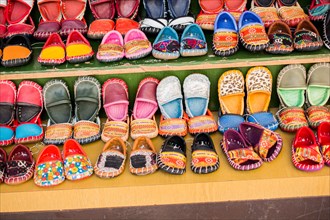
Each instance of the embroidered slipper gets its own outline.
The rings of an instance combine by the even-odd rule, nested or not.
[[[324,165],[324,161],[322,155],[320,151],[320,146],[317,144],[315,136],[313,132],[310,128],[306,127],[303,127],[298,130],[294,139],[292,143],[292,161],[295,167],[300,170],[305,171],[316,171],[321,169]]]
[[[115,3],[116,11],[119,18],[124,17],[122,18],[127,18],[134,19],[137,15],[139,7],[140,1],[141,0],[133,0],[129,1],[123,0],[116,0]]]
[[[306,115],[308,122],[309,126],[313,129],[315,129],[323,122],[330,122],[330,110],[328,107],[322,106],[310,106],[306,111]]]
[[[11,67],[24,65],[28,63],[32,56],[32,50],[31,46],[30,41],[26,36],[22,35],[16,35],[9,38],[4,46],[2,59],[1,64],[6,67]]]
[[[49,145],[44,148],[43,148],[38,157],[36,163],[36,165],[34,173],[34,183],[38,186],[42,187],[46,187],[58,185],[64,181],[65,180],[63,162],[60,150],[57,146],[53,145]]]
[[[306,92],[306,98],[308,105],[312,105],[321,106],[325,105],[329,99],[330,95],[330,79],[329,75],[330,71],[330,63],[317,63],[319,64],[314,64],[309,70],[307,76],[307,82],[308,86]]]
[[[66,38],[74,31],[80,32],[83,35],[87,34],[87,25],[85,19],[83,18],[82,20],[72,19],[62,20],[61,24],[61,28],[59,32],[59,33],[62,38]]]
[[[274,4],[275,0],[254,0],[256,5],[258,5],[260,7],[269,7]]]
[[[141,175],[147,175],[155,172],[158,168],[158,166],[156,160],[157,153],[153,144],[149,138],[145,137],[138,137],[134,142],[133,148],[130,155],[130,171],[132,174]]]
[[[246,171],[247,170],[251,170],[259,168],[262,164],[263,163],[261,158],[259,157],[257,153],[255,153],[252,147],[247,145],[244,139],[241,134],[237,131],[232,129],[230,129],[224,132],[224,134],[223,139],[221,143],[221,147],[226,156],[229,163],[234,169]]]
[[[104,109],[107,115],[107,120],[105,124],[102,133],[101,138],[105,143],[109,140],[114,137],[121,137],[125,142],[128,138],[129,128],[128,106],[129,108],[128,91],[128,87],[125,81],[117,78],[107,80],[102,87],[102,93],[103,99]]]
[[[118,18],[116,21],[115,30],[117,30],[121,35],[125,35],[131,30],[135,29],[139,29],[140,24],[137,22],[131,19],[127,18]]]
[[[132,29],[126,33],[124,40],[125,56],[126,58],[131,60],[135,59],[139,59],[145,57],[151,53],[152,49],[151,43],[150,42],[144,33],[138,29]]]
[[[164,171],[171,174],[176,174],[180,175],[184,173],[186,170],[186,144],[183,138],[179,136],[172,136],[167,138],[164,142],[158,155],[157,156],[157,163],[159,168]]]
[[[61,23],[57,21],[48,21],[46,22],[42,20],[40,20],[38,27],[38,29],[34,32],[33,37],[38,40],[41,41],[45,41],[53,34],[54,34],[58,33],[61,28]]]
[[[330,10],[329,10],[325,17],[325,19],[323,21],[323,36],[322,34],[324,44],[330,51],[330,28],[328,28],[330,24]]]
[[[294,48],[299,51],[314,51],[319,49],[323,47],[323,42],[321,37],[318,31],[314,25],[308,20],[302,20],[297,26],[297,27],[294,34]]]
[[[25,146],[21,145],[16,145],[11,151],[8,157],[8,158],[6,166],[6,173],[5,177],[4,182],[9,185],[15,185],[23,183],[27,181],[33,177],[33,173],[35,164],[33,157],[29,149]]]
[[[31,15],[24,23],[20,23],[10,24],[7,26],[7,31],[5,37],[7,39],[13,36],[18,35],[24,35],[30,39],[32,37],[35,30],[35,25],[33,21]]]
[[[42,140],[44,135],[43,128],[42,128],[40,116],[42,112],[43,106],[42,87],[38,84],[32,81],[28,81],[24,80],[19,84],[17,96],[16,119],[15,123],[18,124],[16,128],[15,142],[16,144],[27,143],[31,143],[38,142]]]
[[[241,15],[246,9],[247,0],[231,1],[233,0],[224,0],[224,10],[231,13],[237,22],[239,19],[239,18]]]
[[[192,171],[195,173],[200,174],[204,174],[211,173],[217,170],[218,169],[220,165],[218,155],[214,147],[213,141],[212,140],[210,136],[206,133],[200,133],[195,136],[191,149],[192,154],[191,167]]]
[[[277,130],[279,124],[277,120],[274,115],[270,112],[256,112],[258,113],[251,114],[246,117],[246,121],[258,124],[265,128],[270,130],[273,131]]]
[[[290,28],[287,24],[281,21],[276,21],[270,25],[268,32],[268,36],[270,41],[270,44],[268,48],[266,48],[266,51],[273,54],[286,54],[290,53],[294,50],[293,45],[293,41]]]
[[[41,52],[38,58],[38,62],[43,65],[48,65],[52,66],[61,64],[65,62],[65,46],[61,38],[58,33],[54,33],[50,35],[43,47]]]
[[[157,34],[162,29],[169,24],[165,18],[166,16],[166,10],[165,1],[151,0],[143,0],[144,9],[145,9],[147,16],[142,22],[141,25],[141,30],[144,32],[148,34]]]
[[[229,56],[237,52],[238,48],[238,28],[234,17],[228,12],[223,12],[219,13],[215,21],[214,27],[213,42],[213,46],[212,48],[216,56]]]
[[[4,37],[5,37],[7,30],[6,23],[7,23],[5,14],[5,10],[7,5],[7,0],[1,0],[0,3],[0,39]]]
[[[180,47],[179,38],[177,33],[173,28],[169,27],[165,27],[160,31],[155,40],[153,44],[152,56],[156,57],[154,58],[167,60],[176,59],[180,56]]]
[[[3,183],[5,176],[6,170],[7,158],[7,154],[5,150],[1,148],[0,149],[0,183]]]
[[[96,78],[89,76],[83,76],[85,77],[80,77],[75,81],[74,90],[75,103],[74,134],[74,139],[78,141],[81,144],[86,144],[95,141],[99,139],[101,135],[100,126],[100,120],[98,116],[99,111],[101,107],[101,93],[100,89],[101,85]]]
[[[199,14],[197,16],[196,20],[196,24],[197,24],[204,30],[214,30],[214,26],[216,18],[218,14],[219,13],[211,14],[205,13],[201,10]]]
[[[308,126],[308,122],[303,108],[299,107],[287,107],[278,111],[276,114],[281,130],[288,132],[295,132],[300,128],[306,126]]]
[[[239,126],[239,130],[242,136],[245,140],[245,141],[248,145],[253,147],[255,151],[260,157],[263,161],[270,162],[276,158],[279,154],[282,148],[283,142],[281,136],[277,133],[270,130],[264,128],[259,125],[252,123],[248,122],[244,122]]]
[[[194,56],[202,56],[206,54],[207,54],[208,49],[207,48],[207,44],[205,36],[201,28],[196,24],[191,24],[185,28],[181,37],[180,50],[180,52],[181,56],[185,57]]]
[[[66,179],[71,180],[79,180],[84,179],[90,177],[93,173],[93,168],[91,162],[87,156],[87,155],[80,145],[76,140],[72,139],[68,139],[64,144],[63,150],[64,166],[64,172]]]
[[[11,145],[14,141],[14,130],[12,127],[14,119],[15,112],[16,98],[16,86],[12,81],[4,80],[0,80],[0,113],[1,111],[0,120],[0,146],[4,146]]]
[[[45,108],[47,112],[49,118],[45,134],[44,143],[47,144],[51,144],[62,145],[68,139],[72,138],[73,133],[72,128],[72,108],[69,90],[65,82],[61,80],[54,79],[46,83],[43,89],[43,96]]]
[[[102,152],[98,158],[97,162],[96,162],[94,167],[94,171],[97,176],[101,178],[111,178],[115,177],[119,175],[123,172],[125,168],[126,154],[126,146],[124,142],[121,138],[117,137],[110,139],[104,146]]]
[[[122,35],[117,31],[113,30],[113,31],[108,32],[103,38],[98,50],[96,57],[100,62],[114,62],[123,59],[124,55],[125,55],[124,50],[124,43]]]
[[[277,0],[277,4],[276,5],[278,9],[278,14],[281,20],[288,24],[291,27],[295,27],[303,20],[307,20],[309,19],[308,15],[305,14],[304,11],[299,4],[297,0],[287,0],[289,1],[283,0]]]
[[[66,60],[70,62],[71,63],[79,63],[84,62],[90,60],[93,56],[94,53],[90,44],[87,40],[81,33],[77,31],[73,31],[69,36],[66,43]]]
[[[33,0],[8,0],[7,5],[7,7],[5,13],[7,22],[10,24],[24,23],[28,18],[32,10],[34,2]]]
[[[309,16],[312,21],[321,21],[324,19],[325,19],[326,14],[330,9],[330,2],[326,0],[312,0],[309,9]]]
[[[250,10],[257,14],[260,17],[264,24],[265,28],[267,28],[273,23],[277,21],[280,21],[280,19],[278,15],[277,10],[274,3],[276,1],[274,0],[252,0],[251,2],[251,6]]]
[[[109,32],[113,30],[114,30],[115,24],[116,23],[112,20],[108,19],[96,19],[98,20],[94,20],[89,26],[89,28],[87,34],[88,38],[93,39],[101,39]]]
[[[155,121],[155,117],[154,115],[158,108],[156,96],[156,91],[159,81],[160,80],[150,77],[149,77],[142,80],[139,84],[133,109],[131,124],[131,138],[135,139],[141,136],[144,136],[150,138],[155,138],[158,134],[158,129],[157,125]]]
[[[224,1],[222,0],[215,0],[217,1],[209,0],[199,0],[199,5],[201,9],[201,10],[198,16],[197,15],[196,24],[198,24],[202,29],[207,30],[214,30],[214,23],[217,16],[220,12],[222,9],[223,11]]]
[[[323,159],[325,164],[325,165],[330,166],[330,122],[322,122],[318,128],[317,133],[318,141],[322,150]]]
[[[268,47],[269,45],[269,40],[267,35],[265,29],[264,25],[261,19],[258,15],[251,11],[244,11],[240,17],[238,25],[239,29],[239,33],[240,39],[244,47],[248,50],[254,52],[261,51]]]

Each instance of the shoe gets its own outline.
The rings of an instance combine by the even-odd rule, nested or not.
[[[129,1],[123,0],[116,0],[115,2],[115,6],[118,17],[119,18],[127,18],[134,19],[137,15],[140,3],[140,0],[133,0]]]
[[[81,63],[89,60],[93,57],[94,53],[92,48],[89,42],[88,41],[80,32],[76,31],[72,31],[68,37],[66,44],[66,60],[71,63]]]
[[[185,28],[181,37],[180,50],[180,52],[181,56],[185,57],[196,56],[202,56],[208,53],[206,38],[201,28],[196,24],[191,24]]]
[[[115,23],[113,20],[107,19],[95,19],[89,26],[89,28],[87,33],[87,37],[91,39],[103,39],[104,36],[109,32],[115,29]]]
[[[146,137],[138,137],[134,142],[134,143],[130,156],[130,171],[132,174],[141,175],[147,175],[155,172],[158,168],[157,164],[156,159],[157,154],[154,146],[150,139]]]
[[[320,145],[322,152],[323,158],[325,165],[330,166],[330,122],[322,122],[318,128],[317,132],[318,142]]]
[[[155,58],[159,59],[170,60],[179,58],[180,54],[180,47],[179,38],[177,33],[173,28],[169,27],[165,27],[160,31],[155,40],[153,44],[153,47],[152,54]]]
[[[299,51],[313,51],[321,49],[323,45],[323,42],[319,33],[315,26],[308,20],[302,20],[297,26],[297,27],[294,34],[294,48]]]
[[[330,51],[330,28],[328,28],[330,23],[330,11],[327,11],[329,12],[325,15],[325,19],[323,21],[323,26],[322,24],[323,30],[323,36],[322,34],[324,44]]]
[[[115,26],[115,30],[119,32],[120,34],[124,36],[125,35],[131,30],[135,29],[139,29],[140,24],[138,22],[128,18],[117,18]]]
[[[261,125],[263,127],[272,131],[274,131],[278,129],[279,123],[274,115],[270,112],[256,112],[258,113],[251,114],[246,117],[246,121],[249,122]]]
[[[224,2],[223,0],[207,1],[209,0],[199,0],[199,3],[201,10],[198,16],[197,15],[196,24],[198,24],[202,29],[207,30],[214,30],[214,26],[217,15],[223,10]]]
[[[330,2],[326,0],[312,0],[308,11],[309,12],[309,16],[312,21],[321,21],[325,19],[326,14],[330,9]]]
[[[257,14],[260,17],[264,24],[265,28],[269,28],[271,24],[272,24],[275,22],[280,21],[280,19],[278,15],[277,10],[275,6],[275,0],[252,0],[251,2],[251,6],[250,10]]]
[[[147,56],[151,53],[152,49],[151,43],[150,42],[144,33],[138,29],[131,29],[125,34],[124,43],[125,53],[125,57],[130,60],[133,60],[142,58]]]
[[[268,53],[275,54],[287,54],[291,53],[294,49],[293,45],[293,41],[290,28],[287,24],[281,21],[277,21],[273,23],[269,26],[268,33],[268,37],[270,41],[269,47],[265,49]]]
[[[168,24],[168,26],[179,32],[181,32],[188,26],[195,23],[195,20],[193,16],[188,14],[189,12],[191,0],[183,0],[179,1],[173,0],[167,0],[168,9],[168,13],[170,18]]]
[[[165,6],[166,1],[150,0],[143,0],[144,9],[145,9],[147,15],[145,19],[141,21],[141,27],[140,27],[143,32],[149,34],[158,34],[164,27],[168,25],[168,23],[166,19],[165,20],[166,14],[166,4]]]
[[[7,31],[5,37],[7,39],[11,38],[13,36],[19,35],[23,35],[31,39],[35,30],[35,25],[33,21],[31,16],[23,23],[19,23],[9,24],[7,27]]]
[[[38,58],[38,62],[43,65],[48,65],[53,66],[61,64],[65,62],[66,55],[65,54],[65,46],[61,38],[58,33],[54,33],[50,35],[43,47],[41,52]]]
[[[118,61],[124,58],[125,54],[124,45],[124,41],[122,35],[117,31],[113,30],[113,31],[108,32],[103,38],[98,50],[96,57],[100,62],[113,62]]]
[[[191,164],[191,168],[194,173],[200,174],[204,174],[211,173],[215,171],[219,168],[220,165],[218,155],[214,147],[213,141],[212,140],[210,136],[206,133],[200,133],[195,136],[191,149],[192,157]]]
[[[3,183],[4,181],[4,180],[6,173],[7,156],[7,154],[5,150],[1,148],[0,149],[0,183]]]
[[[239,19],[239,18],[241,15],[246,9],[247,0],[240,0],[236,1],[228,0],[224,0],[224,10],[231,13],[237,22]]]
[[[0,2],[0,39],[4,37],[5,37],[7,30],[7,25],[6,25],[7,23],[5,13],[6,8],[7,4],[7,0],[4,0]]]
[[[26,0],[8,0],[7,3],[7,7],[5,11],[5,13],[6,19],[9,25],[13,24],[24,23],[28,18],[29,17],[33,7],[34,3],[34,1]]]
[[[322,106],[311,106],[307,108],[306,112],[305,112],[308,123],[309,126],[313,129],[317,129],[317,128],[321,123],[326,122],[330,122],[330,110],[328,107]]]
[[[303,20],[309,20],[308,15],[305,14],[304,11],[299,4],[297,0],[276,0],[276,5],[278,9],[278,14],[281,20],[288,24],[291,27],[295,27]]]

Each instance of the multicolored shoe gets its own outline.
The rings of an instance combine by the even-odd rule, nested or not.
[[[179,38],[177,33],[173,28],[169,27],[164,27],[159,33],[153,44],[152,56],[156,57],[154,58],[167,60],[176,59],[180,56],[180,47]]]
[[[325,165],[330,166],[330,122],[324,122],[320,124],[317,131],[318,142],[320,145]]]
[[[125,54],[124,45],[124,41],[122,35],[117,31],[113,30],[109,32],[108,32],[103,38],[101,43],[98,48],[98,51],[96,57],[100,62],[113,62],[118,61],[124,58]]]
[[[126,34],[124,39],[125,57],[130,60],[139,59],[147,56],[151,53],[152,49],[151,43],[150,42],[144,33],[138,29],[130,29]]]
[[[180,50],[180,52],[181,56],[185,57],[196,56],[202,56],[206,54],[207,54],[208,49],[207,48],[207,44],[205,36],[201,28],[196,24],[191,24],[185,28],[181,37]]]
[[[299,51],[313,51],[321,49],[323,45],[323,42],[321,37],[316,27],[308,20],[302,20],[297,26],[295,30],[294,37],[294,48]]]
[[[277,12],[277,8],[275,6],[275,0],[252,0],[251,2],[251,6],[250,10],[259,15],[264,24],[266,28],[271,27],[269,26],[275,22],[280,21],[280,19]]]
[[[71,63],[81,63],[89,60],[93,57],[94,53],[92,48],[89,42],[88,41],[80,32],[76,31],[72,31],[69,35],[66,44],[66,60]]]
[[[293,39],[291,33],[290,27],[285,23],[281,21],[277,21],[273,23],[269,27],[268,31],[268,35],[270,42],[270,43],[269,47],[265,49],[268,53],[275,54],[286,54],[290,53],[294,50],[293,43]]]
[[[48,65],[53,66],[61,64],[65,62],[65,46],[61,38],[58,33],[54,33],[50,35],[43,47],[41,52],[38,58],[38,62],[43,65]]]
[[[303,20],[309,20],[308,14],[307,16],[304,12],[304,11],[299,4],[297,0],[276,0],[276,5],[280,19],[286,23],[291,27],[295,27]]]

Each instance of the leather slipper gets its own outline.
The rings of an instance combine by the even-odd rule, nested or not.
[[[87,34],[88,38],[93,39],[101,39],[109,32],[113,30],[115,26],[115,22],[113,20],[107,19],[96,19],[98,20],[94,20],[89,26],[89,28]]]
[[[168,6],[168,11],[171,18],[168,25],[177,31],[181,32],[182,31],[188,26],[195,23],[195,19],[194,18],[189,12],[191,0],[183,0],[179,1],[173,0],[167,0]]]
[[[291,27],[295,27],[303,20],[307,20],[309,19],[308,15],[304,13],[304,11],[299,4],[297,0],[277,0],[277,4],[276,5],[278,9],[278,14],[281,20],[288,24]]]
[[[2,148],[0,148],[0,183],[3,183],[5,177],[6,171],[7,155],[6,151]]]
[[[246,121],[261,125],[263,127],[272,131],[278,130],[277,129],[279,124],[275,116],[270,112],[256,112],[258,113],[251,114],[246,117]]]
[[[241,15],[246,9],[247,0],[238,0],[234,1],[230,0],[224,0],[224,10],[231,13],[237,22],[239,19],[239,18]]]
[[[57,21],[46,21],[40,20],[38,27],[38,29],[34,32],[33,37],[38,40],[42,41],[46,41],[52,34],[54,34],[58,33],[61,28],[61,23]]]
[[[38,58],[38,62],[42,64],[43,65],[48,65],[53,66],[61,64],[65,62],[65,46],[61,38],[58,33],[54,33],[50,35],[43,47],[41,52]]]
[[[163,28],[168,24],[167,20],[165,19],[166,15],[166,3],[165,1],[151,0],[143,0],[144,10],[145,8],[146,14],[146,18],[142,21],[141,26],[141,30],[146,33],[149,34],[157,34]]]
[[[299,51],[313,51],[321,49],[323,45],[323,42],[321,37],[316,27],[308,20],[302,20],[297,26],[295,30],[294,37],[294,48]]]
[[[318,143],[319,141],[322,152],[323,158],[325,165],[330,166],[330,122],[324,122],[320,124],[317,131]]]
[[[131,1],[123,0],[116,0],[115,3],[116,11],[119,18],[127,18],[134,19],[137,15],[140,3],[140,0],[129,0]]]
[[[9,24],[11,24],[24,23],[28,18],[32,10],[34,4],[34,0],[8,0],[7,6],[5,14],[6,14],[6,19]]]
[[[92,48],[89,42],[81,33],[77,31],[72,31],[74,32],[71,32],[67,40],[66,45],[66,60],[71,63],[81,63],[89,60],[93,57],[94,53]]]
[[[132,29],[126,33],[124,40],[125,56],[126,58],[131,60],[135,59],[139,59],[147,56],[151,53],[152,49],[152,47],[150,42],[144,33],[138,29]]]
[[[132,19],[128,18],[118,18],[116,21],[115,30],[117,31],[124,36],[125,35],[131,30],[135,29],[139,29],[140,24],[136,21]]]
[[[306,111],[306,115],[308,122],[309,126],[313,129],[316,129],[320,124],[324,122],[329,122],[330,124],[330,111],[329,107],[323,106],[310,106]]]
[[[199,0],[199,4],[203,12],[209,14],[217,14],[222,10],[224,5],[224,1],[222,0],[215,0],[217,1],[211,0]]]
[[[269,7],[274,4],[275,0],[253,0],[255,1],[255,5],[256,4],[260,7]]]
[[[82,20],[74,19],[72,19],[62,20],[61,24],[61,28],[59,32],[60,36],[63,38],[67,38],[71,33],[75,31],[79,32],[83,35],[87,34],[87,25],[85,19],[83,18]]]
[[[7,4],[7,0],[1,0],[0,3],[0,38],[1,38],[5,37],[6,31],[7,33],[7,28],[6,24],[7,24],[6,20],[5,11]]]
[[[103,37],[103,38],[101,43],[98,48],[98,51],[96,57],[98,61],[103,62],[113,62],[118,61],[124,58],[125,54],[124,49],[124,41],[122,35],[117,31],[113,30],[109,32]]]
[[[294,50],[293,45],[293,41],[290,28],[287,24],[281,21],[277,21],[273,23],[269,26],[268,33],[268,37],[270,41],[270,44],[268,48],[266,48],[266,51],[273,54],[286,54],[290,53]]]
[[[1,62],[3,66],[8,67],[20,66],[28,63],[31,58],[32,54],[32,48],[30,42],[30,41],[26,36],[22,35],[15,35],[9,38],[4,46],[2,60]]]
[[[312,21],[321,21],[324,19],[325,19],[326,14],[330,9],[330,2],[326,0],[312,0],[308,11],[309,12],[309,16]]]
[[[275,0],[252,0],[250,10],[257,14],[260,17],[264,24],[267,29],[273,22],[280,21],[280,19],[277,12],[277,9],[274,4]]]
[[[32,37],[35,30],[35,25],[33,21],[31,16],[23,23],[21,23],[9,24],[7,28],[6,36],[5,36],[7,39],[11,37],[11,36],[20,35],[24,35],[30,38]]]
[[[61,24],[61,26],[60,35],[65,38],[69,36],[71,32],[76,31],[80,32],[82,34],[86,34],[87,32],[87,25],[85,19],[84,21],[84,16],[86,8],[87,0],[62,0],[61,9],[62,14],[63,16],[63,20]]]

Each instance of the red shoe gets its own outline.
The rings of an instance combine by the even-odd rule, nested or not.
[[[4,1],[0,1],[0,38],[3,38],[5,35],[7,30],[6,23],[7,23],[6,21],[5,12],[7,4],[7,1],[6,0]]]
[[[137,15],[140,3],[140,0],[129,0],[131,1],[123,0],[116,0],[116,5],[115,3],[117,14],[118,14],[118,18],[127,18],[134,19]]]
[[[139,23],[131,19],[127,18],[118,18],[116,21],[116,25],[115,30],[116,30],[123,35],[124,35],[130,30],[135,29],[139,29]]]
[[[5,36],[6,38],[10,38],[12,36],[20,34],[22,35],[26,35],[27,37],[31,37],[33,34],[35,30],[35,25],[31,17],[30,17],[23,23],[9,24],[7,28],[7,31]]]
[[[8,4],[5,13],[7,22],[10,24],[14,24],[23,23],[27,20],[32,10],[34,2],[33,0],[8,0]]]
[[[330,166],[330,122],[324,122],[319,125],[317,133],[318,139],[318,141],[321,147],[321,150],[322,152],[325,165]]]
[[[0,149],[0,183],[2,183],[4,181],[6,170],[7,154],[5,150],[1,148]]]

